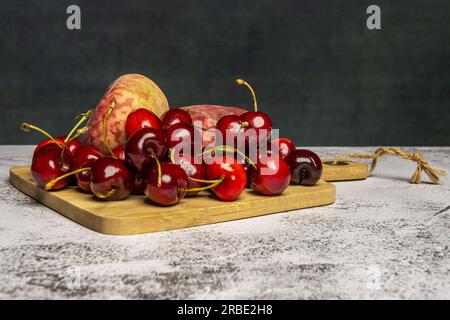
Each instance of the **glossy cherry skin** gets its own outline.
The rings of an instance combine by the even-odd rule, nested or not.
[[[247,154],[247,156],[252,162],[257,163],[258,159],[263,156],[268,156],[270,157],[273,152],[269,145],[266,151],[265,149],[264,151],[260,148],[256,150],[256,154],[252,152]],[[253,170],[254,172],[254,167],[245,160],[240,157],[241,158],[237,158],[242,162],[244,162],[244,164],[243,164],[247,174],[247,188],[251,188],[250,174]]]
[[[126,152],[125,146],[121,145],[118,146],[112,149],[112,153],[113,153],[115,157],[123,161],[126,161],[126,156],[125,152]]]
[[[73,155],[74,155],[77,149],[82,145],[80,141],[76,138],[75,139],[71,139],[67,144],[66,148],[68,149],[70,154]],[[64,137],[63,137],[64,139],[66,138]]]
[[[67,145],[66,149],[68,150],[70,155],[74,155],[76,151],[81,145],[80,141],[79,140],[75,138],[70,141]],[[50,139],[46,139],[39,143],[36,147],[33,154],[34,154],[38,151],[43,147],[49,144],[56,144]],[[62,145],[64,145],[64,141],[66,138],[66,136],[61,136],[54,139]]]
[[[259,143],[264,143],[270,138],[271,134],[272,126],[272,122],[268,115],[262,112],[249,111],[241,115],[241,118],[248,122],[251,128],[253,128],[256,132],[256,141]]]
[[[124,161],[108,156],[99,159],[94,162],[91,167],[91,173],[90,188],[93,194],[98,198],[102,200],[121,200],[129,196],[133,189],[134,177]]]
[[[135,168],[138,173],[148,169],[156,163],[156,162],[151,153],[151,148],[159,160],[162,160],[165,156],[167,151],[165,135],[162,131],[151,128],[143,128],[134,133],[128,141],[126,145],[125,156],[128,163]]]
[[[281,194],[289,185],[291,177],[291,171],[289,165],[283,160],[277,156],[270,156],[264,155],[259,157],[257,163],[257,170],[252,166],[249,167],[249,174],[250,186],[256,193],[269,196]]]
[[[279,139],[275,139],[271,142],[271,146],[272,150],[277,150],[281,159],[285,159],[289,153],[296,149],[295,145],[290,139],[286,138],[277,138]]]
[[[164,206],[170,206],[178,203],[185,195],[185,190],[188,185],[188,179],[184,170],[179,166],[175,164],[165,162],[161,162],[161,185],[158,187],[158,170],[157,166],[153,166],[150,170],[148,176],[145,191],[145,195],[154,203]]]
[[[162,130],[163,126],[162,122],[156,114],[149,110],[144,108],[140,108],[129,114],[126,120],[125,128],[126,130],[126,136],[128,140],[134,133],[140,129],[148,127],[153,128],[157,130]]]
[[[169,127],[165,132],[166,140],[166,144],[168,148],[173,148],[176,146],[178,151],[181,151],[182,148],[186,150],[190,150],[189,154],[192,154],[194,152],[195,138],[197,136],[200,141],[197,142],[201,145],[201,134],[193,126],[182,123],[178,123]]]
[[[285,159],[291,169],[291,184],[299,185],[303,185],[310,186],[315,185],[320,178],[322,174],[322,162],[320,158],[313,152],[309,150],[303,149],[298,149],[291,151]]]
[[[71,156],[68,151],[66,151],[61,164],[61,155],[62,149],[53,142],[42,147],[34,154],[31,167],[31,176],[39,187],[44,188],[47,183],[56,178],[69,172],[71,165]],[[70,177],[63,179],[54,184],[51,190],[58,190],[67,186],[70,181]]]
[[[54,144],[53,140],[49,139],[48,139],[41,141],[35,148],[33,154],[33,156],[42,148],[45,146],[50,144]],[[59,137],[54,139],[62,145],[64,144],[64,139],[63,137]]]
[[[101,152],[94,147],[90,145],[86,145],[78,148],[76,151],[72,161],[71,170],[72,171],[83,168],[89,167],[97,160],[103,156],[102,152]],[[91,175],[90,171],[83,171],[75,175],[76,181],[79,188],[86,192],[90,192],[90,179]]]
[[[214,194],[221,200],[226,201],[232,201],[236,200],[246,187],[247,181],[247,175],[243,165],[237,161],[234,157],[225,155],[223,158],[222,163],[215,163],[206,165],[206,176],[208,180],[215,180],[220,179],[224,174],[224,180],[217,186],[211,189]]]
[[[216,129],[220,132],[222,136],[221,139],[216,136],[216,145],[226,145],[236,147],[239,139],[243,139],[245,137],[245,145],[246,147],[248,144],[248,137],[245,136],[245,132],[249,127],[249,123],[239,116],[235,115],[226,115],[219,119],[216,125]]]
[[[193,178],[201,180],[206,180],[206,173],[205,168],[202,163],[195,162],[193,156],[183,154],[176,158],[176,162],[185,172],[188,178],[188,183],[188,189],[204,187],[204,183],[196,181],[191,180],[189,178]],[[192,197],[198,194],[201,191],[186,191],[186,197]]]
[[[169,127],[179,123],[183,123],[192,126],[193,122],[191,117],[189,113],[186,111],[182,109],[171,109],[167,111],[166,111],[161,118],[164,130],[167,130]]]

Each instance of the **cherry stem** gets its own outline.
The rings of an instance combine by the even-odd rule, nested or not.
[[[64,161],[64,157],[65,151],[67,147],[67,144],[78,136],[78,128],[89,118],[93,110],[94,109],[90,109],[86,112],[76,116],[75,119],[79,118],[81,115],[81,118],[78,123],[74,126],[64,141],[64,145],[61,152],[60,163],[61,167]],[[77,131],[76,136],[72,139],[72,135]]]
[[[199,155],[203,155],[216,152],[217,151],[233,152],[234,153],[235,152],[239,154],[241,156],[251,165],[257,170],[257,165],[248,157],[242,152],[235,148],[229,146],[221,145],[223,146],[218,146],[212,149],[203,152]]]
[[[38,127],[28,123],[22,123],[21,128],[22,131],[27,133],[31,131],[31,129],[39,132],[47,137],[51,140],[56,144],[61,147],[63,147],[63,144],[55,140],[56,139],[49,134],[49,133],[42,129]]]
[[[161,165],[158,158],[155,153],[153,149],[151,148],[148,149],[148,150],[152,157],[155,159],[157,167],[158,173],[157,188],[161,187],[162,181],[162,172]]]
[[[112,189],[106,193],[105,194],[101,193],[99,193],[95,194],[96,197],[100,199],[104,199],[108,198],[113,195],[116,191],[116,189],[114,188]]]
[[[242,132],[240,131],[243,130],[245,128],[249,127],[249,125],[250,125],[248,121],[243,121],[241,124],[240,129],[239,127],[238,132]]]
[[[215,183],[219,180],[221,179],[210,180],[198,179],[192,177],[188,177],[188,179],[193,181],[203,183],[210,184]]]
[[[209,182],[213,182],[207,186],[203,187],[191,188],[180,188],[180,189],[185,191],[186,192],[194,192],[206,190],[211,189],[222,183],[225,178],[225,177],[224,173],[219,179],[215,180],[202,180],[190,178],[187,178],[195,181],[208,183]]]
[[[47,191],[52,189],[55,184],[59,181],[68,177],[76,174],[82,172],[91,170],[91,168],[89,167],[84,167],[86,168],[81,168],[68,173],[60,176],[54,179],[53,179],[46,184],[44,189],[47,190]]]
[[[74,135],[73,135],[69,141],[69,142],[77,138],[82,135],[83,135],[87,132],[89,128],[86,125],[85,127],[78,129]]]
[[[107,138],[106,132],[107,122],[110,115],[112,111],[116,104],[116,101],[114,97],[108,109],[105,114],[102,125],[102,129],[103,141],[108,151],[112,156],[112,157],[116,158],[116,157],[111,147]]]
[[[210,184],[215,183],[219,180],[211,180],[197,179],[192,177],[188,177],[188,179],[197,182]],[[173,163],[175,164],[174,155],[174,148],[170,148],[168,152],[169,160]]]
[[[174,148],[169,148],[168,153],[168,155],[170,162],[175,164],[174,154],[175,152]]]
[[[240,79],[236,79],[238,80],[235,80],[238,85],[245,85],[250,91],[252,95],[254,103],[254,111],[256,112],[258,111],[257,102],[256,96],[254,91],[250,84],[245,81],[246,80]]]
[[[80,114],[75,117],[75,119],[78,119],[81,115],[81,119],[79,121],[73,128],[67,136],[64,142],[66,144],[69,142],[72,136],[78,129],[90,116],[93,110],[91,109],[90,108],[87,112]]]

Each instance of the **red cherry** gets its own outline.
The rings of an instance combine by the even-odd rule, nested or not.
[[[223,177],[223,181],[218,185],[211,189],[216,196],[221,200],[228,201],[232,201],[236,200],[246,187],[247,179],[246,172],[243,165],[239,163],[234,157],[225,155],[220,163],[213,163],[206,166],[206,176],[208,180],[217,180]]]
[[[128,141],[126,145],[126,149],[125,153],[127,162],[135,168],[139,172],[146,170],[155,164],[155,160],[153,157],[152,150],[159,160],[164,158],[167,150],[166,145],[166,140],[164,135],[161,131],[151,128],[144,128],[135,132]]]
[[[91,172],[90,189],[97,198],[104,200],[121,200],[129,196],[133,189],[133,184],[134,178],[131,172],[128,168],[125,162],[115,158],[107,156],[96,160],[91,167]]]
[[[166,111],[161,118],[164,130],[167,130],[169,127],[179,123],[183,123],[192,126],[193,122],[191,117],[189,113],[186,111],[182,109],[171,109],[167,111]]]
[[[168,206],[176,204],[185,196],[186,189],[188,185],[188,179],[186,173],[182,168],[175,164],[165,162],[161,162],[160,166],[156,165],[150,169],[147,179],[147,183],[145,189],[146,196],[154,203],[164,206]]]
[[[70,154],[73,155],[74,155],[77,149],[82,145],[80,141],[78,139],[74,138],[72,139],[70,139],[66,146],[66,149],[68,149]],[[64,137],[63,137],[64,139],[66,138]]]
[[[288,187],[291,177],[291,171],[289,165],[277,155],[276,156],[260,155],[256,164],[256,169],[252,166],[249,167],[249,177],[251,188],[257,193],[264,195],[279,195]]]
[[[236,82],[239,85],[243,85],[247,87],[250,91],[252,95],[254,104],[254,111],[250,111],[243,114],[241,116],[245,121],[249,123],[250,128],[255,130],[255,135],[253,141],[259,144],[264,143],[270,138],[271,134],[272,126],[272,122],[270,118],[267,114],[258,111],[258,107],[255,93],[252,87],[246,81],[241,79],[237,79]]]
[[[249,127],[249,123],[239,116],[235,115],[227,115],[220,118],[216,124],[216,128],[220,133],[223,137],[216,136],[216,144],[221,144],[230,146],[236,148],[239,140],[240,142],[245,136],[245,130]],[[248,143],[247,136],[246,138],[246,146]]]
[[[277,138],[279,139],[274,139],[271,143],[271,149],[275,151],[276,150],[278,151],[280,158],[284,160],[290,152],[296,149],[295,145],[290,139],[286,138]]]
[[[134,133],[140,129],[147,127],[152,128],[158,130],[162,130],[163,126],[162,122],[156,114],[149,110],[144,108],[140,108],[129,114],[126,120],[125,128],[127,140],[132,136],[133,132]]]
[[[35,154],[43,147],[50,144],[55,144],[54,140],[56,141],[62,146],[63,144],[64,146],[64,141],[65,137],[59,137],[53,139],[55,140],[47,139],[42,141],[36,146],[34,150],[33,155]]]
[[[52,137],[48,132],[34,125],[27,123],[22,123],[21,128],[22,131],[27,132],[34,130],[39,132],[48,138],[37,145],[34,151],[34,154],[40,150],[40,149],[46,145],[54,143],[63,148],[66,140],[68,140],[65,149],[70,151],[68,152],[73,156],[77,148],[81,146],[80,141],[76,137],[81,134],[77,132],[77,130],[90,116],[92,109],[81,115],[81,119],[78,122],[70,132],[69,137],[65,136],[60,137],[56,138]],[[78,133],[75,137],[74,134],[76,132]]]
[[[310,186],[316,184],[320,178],[322,174],[322,162],[318,155],[313,152],[309,150],[301,149],[296,149],[289,153],[285,160],[289,165],[291,169],[291,184],[302,185],[306,185]]]
[[[176,158],[175,163],[179,165],[185,172],[188,178],[188,189],[197,188],[202,188],[204,185],[204,183],[198,180],[206,180],[206,172],[204,166],[200,163],[194,162],[194,157],[190,155],[181,155]],[[186,197],[191,197],[196,195],[201,191],[199,190],[195,191],[186,191]]]
[[[79,140],[75,138],[76,139],[71,139],[67,144],[66,148],[72,156],[73,155],[74,155],[76,151],[81,145],[80,141]],[[34,154],[40,150],[43,147],[49,144],[55,144],[55,142],[54,141],[50,139],[46,139],[39,143],[36,147],[33,153]],[[62,147],[66,138],[66,136],[63,136],[59,137],[53,139]]]
[[[240,116],[249,123],[250,127],[254,129],[256,134],[256,141],[258,144],[263,143],[269,139],[271,135],[272,126],[272,122],[268,115],[262,112],[257,112],[252,111],[244,113]]]
[[[102,152],[90,145],[85,145],[87,146],[82,146],[77,149],[72,162],[71,169],[72,171],[77,170],[83,168],[89,167],[97,160],[103,156]],[[75,177],[79,188],[86,192],[91,192],[90,185],[90,179],[91,175],[90,171],[83,171],[76,174]]]
[[[168,148],[172,148],[177,147],[177,151],[186,150],[190,150],[191,155],[194,151],[195,142],[196,136],[200,141],[197,143],[201,144],[201,135],[192,125],[188,125],[183,123],[177,123],[167,128],[165,132],[166,139],[166,143]]]
[[[45,145],[34,154],[31,167],[31,175],[39,187],[46,188],[46,185],[52,180],[67,173],[70,169],[71,157],[68,151],[65,152],[63,157],[61,157],[62,153],[62,149],[55,143]],[[71,178],[66,178],[60,180],[49,188],[49,190],[58,190],[64,188],[69,182]]]
[[[258,150],[253,150],[247,154],[243,157],[241,156],[238,158],[241,162],[244,161],[244,164],[243,164],[247,174],[247,188],[251,188],[250,173],[256,170],[254,170],[254,166],[249,163],[256,163],[261,156],[266,156],[271,157],[272,155],[272,150],[269,145],[268,149],[263,150],[262,148],[256,149]]]
[[[127,160],[126,159],[125,151],[126,152],[125,146],[121,145],[118,146],[112,149],[112,151],[115,157],[123,161]]]

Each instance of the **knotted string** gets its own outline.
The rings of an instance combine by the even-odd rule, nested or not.
[[[400,156],[405,159],[414,161],[417,163],[417,167],[413,175],[411,176],[410,181],[416,184],[420,184],[422,180],[421,177],[423,171],[427,174],[433,184],[439,184],[439,176],[446,176],[446,171],[434,168],[425,160],[423,158],[422,154],[419,152],[408,153],[404,151],[397,147],[381,147],[376,149],[374,153],[349,153],[340,155],[331,161],[335,164],[340,161],[344,161],[351,158],[373,159],[369,169],[369,175],[371,175],[375,169],[377,162],[379,158],[385,155],[393,155]]]

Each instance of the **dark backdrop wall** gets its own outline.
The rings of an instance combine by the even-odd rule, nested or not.
[[[0,46],[0,103],[2,114],[0,118],[0,144],[25,144],[37,142],[42,138],[35,134],[25,135],[18,130],[20,123],[25,120],[38,124],[57,134],[66,132],[72,125],[74,115],[96,104],[111,81],[122,74],[136,72],[149,76],[164,90],[172,107],[204,103],[251,107],[249,93],[233,84],[236,77],[243,77],[253,84],[259,98],[260,108],[269,114],[284,136],[293,137],[299,145],[450,145],[450,1],[409,1],[231,0],[88,1],[24,0],[2,0],[0,6],[1,41]],[[382,14],[382,30],[372,32],[366,28],[366,7],[372,3],[380,5]],[[82,30],[70,32],[66,27],[66,7],[71,4],[80,5],[82,13]]]

